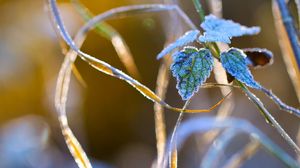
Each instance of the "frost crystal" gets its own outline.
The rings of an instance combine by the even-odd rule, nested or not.
[[[205,21],[201,24],[201,27],[205,30],[204,34],[199,37],[199,41],[202,42],[218,42],[231,43],[231,38],[233,37],[237,37],[247,35],[254,35],[259,33],[261,28],[257,27],[249,27],[243,26],[230,20],[226,20],[218,18],[213,15],[209,15],[205,17]]]
[[[211,72],[213,67],[213,58],[211,52],[207,49],[201,48],[203,49],[198,50],[197,48],[191,47],[185,47],[182,51],[176,52],[173,56],[173,64],[171,65],[171,69],[174,77],[176,77],[177,81],[177,89],[183,100],[186,100],[190,98],[194,93],[198,91],[200,85],[202,85],[210,75]]]

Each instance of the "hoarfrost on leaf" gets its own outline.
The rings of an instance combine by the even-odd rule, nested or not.
[[[180,47],[184,47],[184,46],[197,40],[198,36],[200,33],[200,31],[198,30],[191,30],[187,32],[184,35],[179,38],[174,42],[170,44],[165,48],[158,54],[157,59],[159,59],[170,53],[175,49],[176,49]]]
[[[210,75],[211,72],[213,68],[213,57],[211,53],[208,49],[203,48],[199,50],[197,48],[191,47],[185,47],[182,51],[176,52],[173,56],[173,63],[170,67],[173,75],[177,79],[177,83],[176,87],[183,100],[186,100],[193,96],[194,93],[198,91],[200,85],[202,85]]]
[[[202,42],[222,42],[230,44],[231,42],[230,38],[235,37],[237,37],[247,35],[254,35],[259,33],[260,32],[260,28],[255,26],[256,27],[249,27],[243,26],[238,23],[234,22],[231,20],[226,20],[215,17],[217,16],[211,15],[207,15],[209,16],[205,16],[205,19],[201,26],[205,32],[204,33],[204,34],[199,37],[199,41]]]
[[[230,48],[228,51],[224,52],[222,52],[220,58],[222,65],[228,73],[236,79],[250,87],[257,89],[261,89],[261,85],[255,81],[247,65],[246,57],[247,59],[247,57],[245,53],[241,50],[236,48]]]

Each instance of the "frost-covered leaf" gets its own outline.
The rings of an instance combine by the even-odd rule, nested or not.
[[[189,43],[191,43],[195,41],[196,40],[197,40],[199,34],[200,34],[199,30],[191,30],[187,32],[184,35],[179,38],[174,42],[170,44],[165,48],[158,54],[157,59],[159,59],[170,53],[175,49],[181,47],[183,47]]]
[[[257,68],[269,65],[273,63],[273,56],[272,52],[266,49],[258,48],[245,48],[247,49],[242,49],[243,51],[247,56],[246,60],[247,64],[247,65],[252,67]]]
[[[171,65],[171,69],[174,77],[176,77],[177,81],[177,89],[183,100],[186,100],[190,98],[194,93],[198,91],[200,85],[202,85],[210,75],[211,72],[213,67],[213,58],[211,52],[207,49],[201,48],[203,49],[198,50],[197,48],[191,47],[185,47],[182,51],[176,52],[173,56],[173,64]]]
[[[252,35],[257,34],[261,31],[259,27],[249,27],[243,26],[230,20],[226,20],[218,18],[213,15],[209,15],[205,17],[205,21],[201,24],[201,27],[205,30],[204,34],[199,37],[199,41],[202,42],[218,42],[231,43],[231,38],[233,37],[237,37],[247,35]]]
[[[247,65],[246,57],[247,57],[245,53],[241,50],[236,48],[230,48],[228,51],[224,52],[222,52],[220,57],[221,61],[222,64],[226,71],[236,79],[246,84],[247,86],[258,89],[262,89],[261,88],[260,84],[255,81]]]

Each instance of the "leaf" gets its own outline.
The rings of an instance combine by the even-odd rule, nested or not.
[[[246,57],[247,57],[245,53],[241,50],[236,48],[230,48],[228,51],[224,52],[221,53],[220,59],[223,66],[227,72],[238,80],[250,87],[257,89],[261,89],[261,85],[255,81],[247,65]]]
[[[266,49],[256,48],[245,48],[247,49],[242,49],[243,51],[247,56],[246,61],[248,66],[250,66],[256,68],[265,67],[263,66],[271,65],[273,62],[273,56],[272,52]]]
[[[159,59],[172,52],[174,49],[185,46],[186,45],[189,43],[191,43],[195,41],[200,33],[200,31],[198,30],[191,30],[187,32],[182,36],[180,37],[174,42],[169,45],[158,54],[157,59]]]
[[[191,47],[185,47],[182,51],[178,52],[173,55],[173,64],[171,65],[171,69],[174,77],[176,77],[177,81],[177,89],[183,100],[186,100],[190,98],[194,93],[198,91],[200,85],[202,85],[210,75],[211,72],[213,67],[213,58],[211,52],[207,49],[201,48],[203,49],[198,50],[197,48]]]
[[[201,24],[201,27],[205,30],[204,34],[199,37],[199,41],[202,42],[222,42],[230,44],[231,42],[231,38],[233,37],[237,37],[247,35],[254,35],[259,33],[261,28],[257,27],[249,27],[243,26],[230,20],[226,20],[218,18],[213,15],[209,15],[205,17],[205,21]]]

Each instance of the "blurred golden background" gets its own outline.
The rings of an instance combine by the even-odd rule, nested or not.
[[[17,167],[77,167],[67,149],[57,122],[57,115],[54,105],[54,95],[56,79],[64,56],[61,52],[60,47],[49,18],[44,2],[40,0],[0,0],[0,137],[0,168]],[[153,104],[124,82],[98,72],[82,61],[78,59],[76,65],[87,84],[85,89],[73,76],[71,86],[67,109],[71,127],[96,167],[128,167],[132,168],[149,167],[156,156]],[[223,0],[224,18],[231,19],[245,25],[256,25],[262,28],[261,33],[257,36],[238,38],[234,40],[231,46],[242,48],[256,47],[267,48],[273,52],[275,61],[272,66],[252,71],[257,81],[269,88],[288,104],[295,107],[299,107],[292,85],[283,62],[275,30],[271,7],[271,0]],[[119,31],[129,46],[133,55],[141,76],[141,82],[155,91],[156,78],[160,62],[156,60],[156,56],[162,49],[166,39],[164,29],[163,19],[168,17],[166,12],[157,13],[112,20],[107,22]],[[234,91],[236,105],[233,116],[248,120],[262,131],[283,148],[291,154],[296,155],[272,126],[267,124],[255,107],[238,89]],[[92,31],[88,36],[82,50],[101,59],[126,72],[110,42]],[[261,93],[255,92],[266,105],[294,140],[300,123],[298,119],[281,111],[272,102]],[[158,3],[162,1],[140,0],[81,0],[93,13],[97,14],[112,8],[131,4]],[[65,22],[69,31],[74,34],[83,23],[76,11],[67,1],[58,1]],[[203,89],[196,95],[191,104],[192,108],[207,108],[220,99],[221,95],[219,89]],[[243,167],[284,167],[281,163],[261,150]],[[181,167],[194,167],[198,164],[203,152],[196,154],[184,149],[180,163]],[[176,84],[172,76],[166,102],[179,107],[183,104],[175,88]],[[199,20],[191,1],[181,0],[180,3],[185,11],[198,26]],[[166,111],[167,131],[171,132],[175,123],[178,113]],[[245,142],[241,135],[230,149],[240,148]],[[193,144],[202,138],[198,137],[187,144]],[[195,116],[195,114],[188,114],[186,118]],[[213,115],[215,111],[209,114],[200,115]]]

